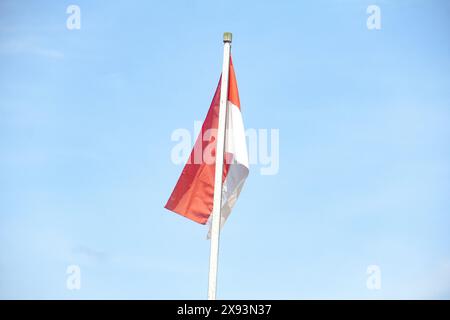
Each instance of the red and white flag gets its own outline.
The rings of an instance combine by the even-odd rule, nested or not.
[[[215,173],[215,154],[220,102],[221,80],[219,80],[212,102],[200,132],[190,156],[168,201],[165,208],[201,224],[206,224],[212,216]],[[240,193],[249,172],[249,168],[245,134],[236,79],[232,61],[230,56],[227,110],[225,138],[222,192],[221,227],[225,223]]]

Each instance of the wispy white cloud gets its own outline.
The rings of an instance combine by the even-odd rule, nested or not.
[[[88,246],[82,245],[84,246],[80,246],[74,247],[71,251],[72,256],[73,254],[73,260],[80,261],[81,261],[87,264],[103,262],[107,260],[108,256],[105,252],[94,249]]]
[[[21,40],[13,40],[0,43],[0,54],[27,54],[39,56],[50,59],[60,59],[64,58],[64,53],[58,50],[44,47],[34,43],[36,42],[28,39],[23,39]]]

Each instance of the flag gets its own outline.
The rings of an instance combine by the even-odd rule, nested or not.
[[[219,82],[210,107],[189,158],[167,203],[165,208],[188,218],[200,224],[205,224],[212,218],[215,172],[215,153],[218,124],[221,86],[221,78]],[[224,159],[222,187],[221,227],[225,223],[240,193],[244,183],[249,173],[249,168],[245,134],[235,73],[232,61],[230,56],[227,109],[224,151]]]

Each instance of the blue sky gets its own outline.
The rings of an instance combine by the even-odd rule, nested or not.
[[[279,129],[279,174],[269,176],[260,174],[260,165],[252,165],[245,187],[221,236],[218,299],[395,298],[450,298],[450,58],[450,4],[446,1],[232,1],[0,1],[0,298],[76,299],[107,298],[164,299],[206,299],[209,244],[204,238],[208,229],[163,209],[183,166],[171,163],[172,133],[177,127],[192,130],[194,121],[204,119],[221,70],[223,31],[233,31],[233,56],[246,128]],[[66,7],[73,3],[81,8],[81,30],[66,29]],[[81,270],[81,290],[67,290],[66,267],[77,264]],[[366,8],[373,3],[381,8],[381,30],[368,30]],[[381,290],[369,290],[366,286],[368,265],[381,267]]]

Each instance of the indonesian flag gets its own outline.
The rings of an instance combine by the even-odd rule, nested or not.
[[[219,83],[198,137],[189,158],[167,203],[165,208],[188,218],[200,224],[206,224],[212,216],[215,173],[215,153],[218,124],[221,84],[220,78]],[[221,228],[229,215],[240,193],[249,172],[248,158],[245,134],[235,73],[232,61],[230,56],[228,94],[224,154],[221,219]]]

